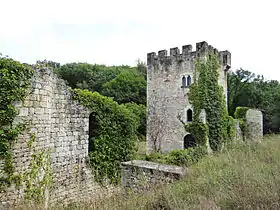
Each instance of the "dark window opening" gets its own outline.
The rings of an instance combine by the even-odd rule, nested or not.
[[[191,147],[195,147],[196,145],[196,141],[194,137],[190,134],[187,134],[184,138],[184,149],[191,148]]]
[[[186,86],[186,77],[184,75],[182,78],[182,86],[180,87],[185,88]]]
[[[192,121],[193,115],[192,117],[193,114],[191,109],[188,109],[187,112],[187,122],[192,122]]]
[[[190,87],[191,83],[191,77],[189,75],[187,78],[187,86]]]
[[[227,65],[227,55],[223,55],[223,65]]]
[[[90,152],[95,150],[94,139],[94,138],[96,135],[98,123],[98,121],[97,121],[95,113],[91,113],[89,117],[89,148],[88,146],[89,152]]]

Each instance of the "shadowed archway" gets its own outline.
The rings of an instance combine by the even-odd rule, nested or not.
[[[196,141],[192,134],[187,134],[184,138],[184,149],[186,149],[191,147],[195,147],[196,145]]]

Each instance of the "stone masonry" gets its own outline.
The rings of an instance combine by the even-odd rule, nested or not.
[[[134,161],[123,162],[121,165],[122,171],[122,186],[125,191],[129,190],[133,192],[138,193],[142,191],[148,190],[156,186],[164,184],[171,183],[184,177],[188,174],[186,168],[181,167],[172,165],[160,164],[158,163],[139,160],[132,160]]]
[[[16,104],[19,110],[19,114],[15,119],[14,124],[22,122],[28,125],[27,127],[17,140],[13,148],[13,154],[15,170],[17,174],[23,174],[30,171],[32,155],[36,152],[50,152],[50,164],[53,183],[50,187],[44,189],[46,206],[57,203],[64,203],[84,201],[89,201],[93,199],[97,199],[110,194],[115,189],[110,186],[103,188],[95,182],[89,167],[87,166],[88,146],[89,110],[74,101],[64,81],[56,77],[50,69],[36,69],[35,76],[33,77],[30,92],[24,101]],[[15,203],[19,203],[23,202],[26,195],[26,180],[23,179],[23,183],[20,187],[12,186],[4,191],[0,192],[0,209],[9,207]],[[29,143],[33,135],[35,138],[31,150]],[[41,177],[44,177],[44,166],[40,170]]]
[[[263,137],[263,116],[261,111],[254,109],[249,109],[246,113],[245,121],[246,125],[245,132],[244,138],[245,136],[245,141],[252,142],[256,142],[258,143],[262,141]]]
[[[170,48],[170,55],[168,55],[166,50],[159,51],[157,55],[153,52],[147,54],[147,107],[148,111],[147,130],[147,153],[149,153],[156,147],[162,152],[168,152],[175,149],[184,149],[184,139],[186,132],[183,125],[180,120],[186,123],[192,120],[192,115],[193,111],[188,99],[189,86],[193,81],[196,57],[204,58],[207,52],[211,51],[215,53],[218,57],[220,65],[219,83],[223,88],[225,96],[227,96],[227,71],[229,70],[231,63],[231,54],[227,51],[219,51],[205,42],[196,43],[196,51],[192,51],[192,46],[190,45],[183,46],[181,54],[179,48]]]

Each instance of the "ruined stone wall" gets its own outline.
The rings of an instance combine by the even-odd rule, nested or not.
[[[16,173],[23,175],[28,175],[34,168],[34,155],[50,153],[50,156],[44,155],[45,162],[50,163],[50,174],[54,183],[46,185],[47,181],[45,180],[47,172],[46,165],[39,166],[39,181],[33,180],[32,183],[41,182],[42,186],[38,188],[34,183],[33,189],[40,189],[44,192],[45,205],[60,203],[65,203],[95,199],[108,195],[113,188],[105,189],[100,186],[96,183],[87,164],[88,148],[89,110],[72,100],[72,97],[64,81],[56,77],[51,70],[45,69],[37,69],[31,85],[30,92],[24,101],[16,104],[19,110],[19,114],[15,119],[14,124],[23,123],[27,125],[26,129],[18,138],[13,148],[13,152],[14,164]],[[0,192],[0,208],[7,207],[13,204],[22,202],[31,190],[27,186],[28,178],[24,178],[22,183],[18,188],[14,185],[4,191]]]
[[[157,143],[157,147],[163,152],[168,152],[175,149],[183,149],[183,140],[186,132],[180,120],[187,122],[187,117],[186,113],[188,109],[193,109],[188,99],[189,87],[182,88],[182,79],[184,75],[186,77],[191,76],[191,82],[193,82],[194,78],[195,61],[197,57],[204,57],[208,51],[212,51],[217,54],[221,65],[220,71],[219,83],[224,89],[224,94],[227,95],[227,73],[226,71],[230,64],[231,54],[227,51],[219,52],[205,42],[196,43],[196,51],[192,52],[192,46],[188,45],[184,46],[181,54],[179,48],[170,48],[170,55],[168,55],[166,50],[159,51],[157,56],[155,52],[147,54],[147,107],[148,111],[147,124],[147,152],[151,153],[155,140]]]
[[[150,189],[156,186],[168,183],[171,183],[184,177],[187,175],[186,169],[178,166],[161,164],[153,162],[144,161],[138,160],[132,160],[134,161],[123,162],[121,165],[122,171],[121,169],[122,177],[122,186],[125,191],[139,192]]]
[[[249,142],[261,142],[263,138],[263,116],[261,111],[254,109],[249,109],[246,113],[245,124],[246,122],[245,135],[245,140]]]
[[[244,141],[243,134],[242,130],[241,130],[239,121],[236,119],[234,121],[234,125],[235,135],[233,141],[237,142]]]

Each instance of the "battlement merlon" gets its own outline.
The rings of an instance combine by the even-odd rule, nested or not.
[[[155,63],[155,61],[169,59],[167,60],[174,59],[193,59],[199,57],[205,56],[207,52],[212,52],[217,55],[220,63],[224,68],[226,70],[230,69],[231,63],[231,56],[230,52],[226,51],[220,51],[220,52],[215,48],[207,43],[207,42],[203,41],[203,42],[196,43],[196,51],[192,51],[192,45],[186,45],[182,46],[182,53],[180,53],[180,49],[178,47],[172,48],[170,48],[170,52],[168,56],[167,51],[167,50],[159,50],[157,55],[155,52],[149,53],[147,55],[147,65],[151,65]]]
[[[221,63],[224,68],[224,70],[228,71],[231,67],[231,53],[228,51],[220,51],[219,54],[218,59],[219,57],[219,62]]]

